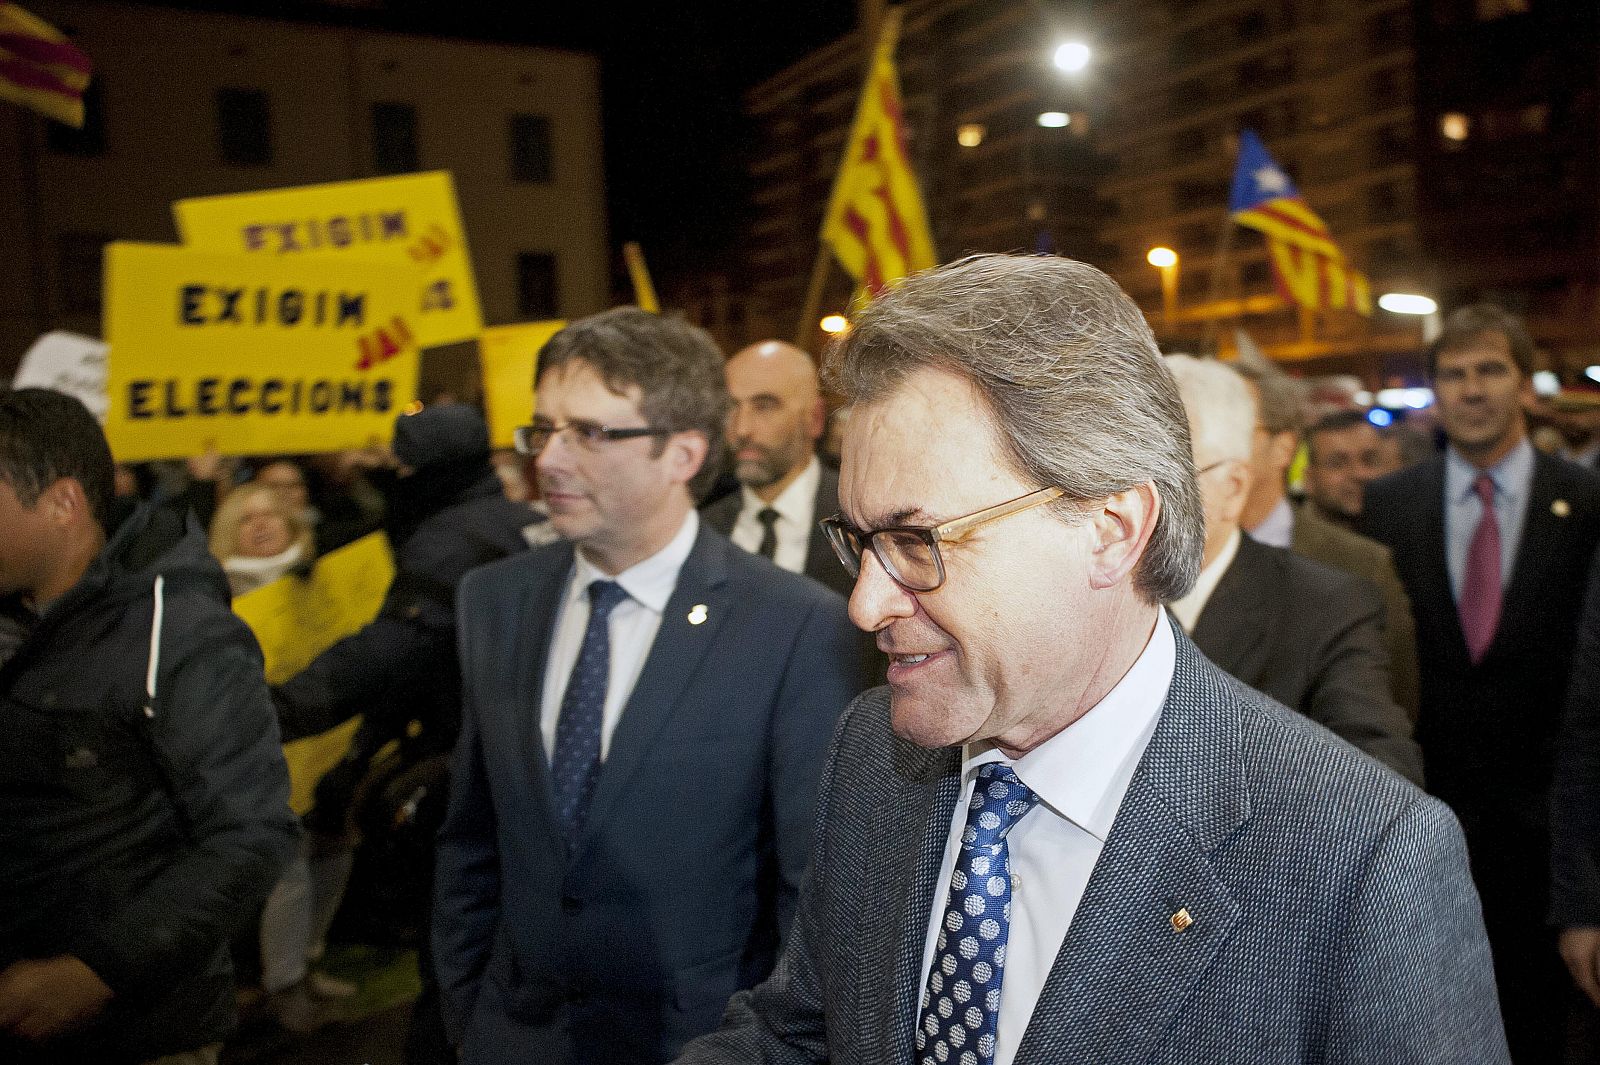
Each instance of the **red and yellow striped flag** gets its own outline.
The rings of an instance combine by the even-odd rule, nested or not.
[[[81,128],[84,121],[83,94],[89,82],[91,67],[89,58],[56,29],[15,4],[0,0],[0,98],[28,107],[64,124]]]
[[[1233,221],[1264,233],[1277,286],[1286,298],[1307,309],[1351,309],[1369,317],[1373,312],[1368,277],[1350,266],[1321,217],[1305,202],[1286,173],[1278,166],[1253,130],[1240,131],[1240,150],[1229,201]]]
[[[821,237],[845,271],[858,280],[868,299],[911,273],[938,265],[922,197],[910,165],[903,108],[894,58],[898,37],[898,12],[892,10],[885,15],[883,29],[821,229]]]

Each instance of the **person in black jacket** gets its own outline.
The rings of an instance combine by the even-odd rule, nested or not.
[[[0,1061],[11,1063],[136,1063],[174,1054],[212,1061],[232,1022],[234,989],[227,942],[263,901],[298,834],[288,803],[288,778],[255,639],[230,609],[226,582],[196,522],[145,504],[108,531],[112,459],[101,429],[78,400],[44,389],[0,392],[0,712],[7,743],[0,774]]]
[[[286,924],[303,928],[298,949],[314,957],[350,873],[349,850],[334,843],[347,836],[351,802],[374,754],[391,740],[400,740],[408,766],[452,751],[460,722],[460,681],[455,638],[455,588],[468,570],[526,548],[542,527],[543,517],[525,504],[507,499],[491,463],[487,427],[477,410],[461,404],[440,404],[397,419],[392,449],[399,469],[368,474],[386,497],[386,531],[394,551],[396,575],[375,621],[334,645],[274,692],[285,740],[318,734],[360,713],[364,720],[347,754],[319,783],[307,825],[320,845],[308,873],[297,865],[269,905],[263,931],[264,968],[274,973],[267,990],[277,992],[278,1022],[296,1030],[314,1027],[327,1016],[307,999],[316,989],[303,956],[283,957],[279,930]],[[428,908],[425,896],[408,920],[425,921]],[[425,999],[417,1015],[437,1028]],[[432,866],[431,858],[417,871],[426,877]],[[314,857],[307,849],[296,861]]]

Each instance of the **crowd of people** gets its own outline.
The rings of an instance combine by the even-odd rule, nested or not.
[[[495,454],[481,413],[449,400],[400,417],[384,451],[242,460],[209,453],[170,469],[116,467],[102,431],[78,400],[41,389],[0,390],[0,706],[11,738],[0,779],[0,1061],[214,1064],[241,1003],[258,1022],[298,1036],[334,1020],[356,987],[318,968],[337,909],[381,905],[350,885],[356,854],[401,819],[423,843],[386,869],[392,918],[419,950],[423,991],[412,1010],[407,1062],[606,1063],[1412,1062],[1577,1065],[1600,1057],[1600,425],[1586,401],[1541,407],[1531,389],[1536,349],[1518,318],[1489,304],[1459,308],[1427,348],[1432,421],[1379,427],[1354,403],[1316,409],[1303,382],[1264,362],[1161,355],[1137,308],[1097,269],[1055,257],[979,256],[912,277],[868,306],[824,359],[776,340],[725,356],[703,330],[630,307],[572,322],[543,348],[515,455]],[[310,574],[329,552],[377,530],[388,538],[396,573],[374,620],[273,686],[230,598]],[[282,744],[362,722],[303,817],[292,814]],[[377,795],[409,797],[399,818],[360,813]]]

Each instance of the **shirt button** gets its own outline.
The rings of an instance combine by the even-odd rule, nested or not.
[[[1012,874],[1010,879],[1011,887],[1013,891],[1019,890],[1021,886],[1021,880],[1019,876],[1015,874]]]

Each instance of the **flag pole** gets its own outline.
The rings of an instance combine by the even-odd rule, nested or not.
[[[1232,237],[1235,227],[1231,212],[1225,212],[1224,223],[1221,229],[1213,261],[1209,297],[1212,312],[1206,321],[1202,336],[1202,349],[1210,349],[1209,353],[1214,356],[1216,352],[1219,317],[1215,310],[1221,303],[1224,271],[1231,246]]]
[[[824,287],[828,278],[833,256],[831,250],[818,232],[818,251],[813,264],[805,300],[796,332],[795,344],[803,349],[807,347],[818,319]],[[866,54],[861,93],[857,100],[864,99],[871,85],[876,57],[884,42],[893,34],[898,34],[902,14],[897,4],[891,4],[878,16],[876,27],[863,27],[871,44]],[[824,223],[846,169],[847,159],[842,159],[824,214]],[[844,151],[848,154],[851,144],[847,134]]]

